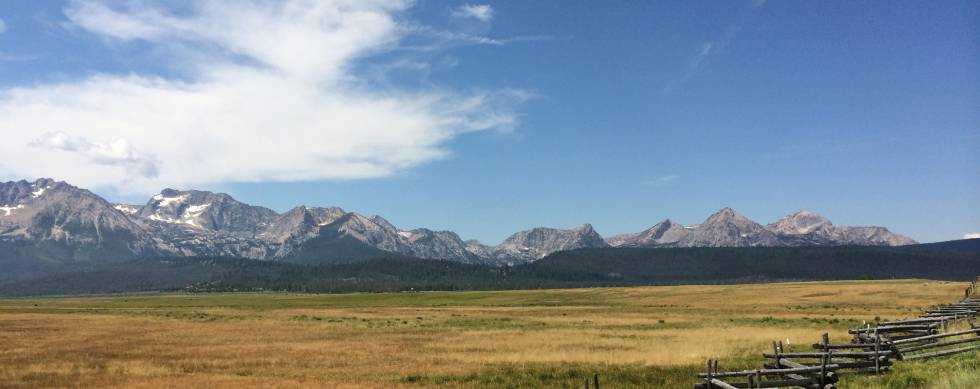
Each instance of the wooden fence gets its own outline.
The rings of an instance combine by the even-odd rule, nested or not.
[[[766,361],[762,369],[736,371],[719,371],[717,360],[708,360],[705,373],[700,373],[699,378],[704,382],[694,385],[694,389],[780,388],[833,389],[841,376],[848,374],[885,374],[896,361],[936,358],[980,349],[980,326],[973,321],[980,313],[980,276],[965,290],[964,298],[958,302],[927,309],[918,318],[882,322],[848,330],[853,337],[849,343],[832,343],[828,334],[824,334],[821,341],[812,345],[814,352],[785,352],[782,342],[774,342],[772,352],[762,353]],[[950,324],[969,322],[970,329],[955,331],[946,331]]]

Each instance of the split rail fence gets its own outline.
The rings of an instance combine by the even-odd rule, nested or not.
[[[695,385],[694,389],[774,388],[834,389],[842,374],[885,374],[896,361],[934,358],[962,353],[980,349],[980,326],[973,321],[980,313],[980,276],[966,290],[963,299],[958,302],[927,309],[918,318],[882,322],[848,330],[853,337],[849,343],[832,343],[827,333],[823,335],[821,342],[812,345],[813,352],[785,352],[782,342],[773,342],[772,352],[762,353],[767,362],[761,369],[737,371],[719,371],[717,360],[708,360],[705,373],[700,373],[699,377],[703,382]],[[948,331],[950,325],[969,322],[969,329]]]

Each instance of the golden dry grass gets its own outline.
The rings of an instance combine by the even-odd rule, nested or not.
[[[561,386],[577,383],[576,372],[598,370],[631,374],[678,374],[660,386],[678,387],[705,358],[759,363],[757,356],[775,338],[804,349],[828,331],[834,339],[846,338],[846,329],[876,318],[889,319],[912,316],[922,308],[956,299],[964,284],[928,281],[873,281],[724,286],[690,286],[482,292],[450,292],[340,295],[262,294],[163,295],[15,299],[0,300],[0,387],[332,387],[336,388]]]

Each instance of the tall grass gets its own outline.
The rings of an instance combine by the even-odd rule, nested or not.
[[[784,340],[790,349],[805,350],[825,332],[843,342],[847,329],[867,321],[914,316],[920,308],[949,301],[963,291],[960,283],[914,281],[802,283],[760,285],[690,286],[518,291],[321,295],[277,293],[114,296],[0,299],[0,387],[214,387],[455,388],[510,387],[531,388],[580,387],[584,374],[599,373],[607,388],[685,388],[694,383],[704,359],[719,358],[723,368],[759,367],[762,353],[773,339]],[[929,361],[899,366],[893,375],[849,380],[846,387],[897,388],[904,384],[941,385],[936,388],[965,388],[976,383],[974,357],[958,356],[959,365],[944,368]]]

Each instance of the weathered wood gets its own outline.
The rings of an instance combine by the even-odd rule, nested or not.
[[[877,375],[881,373],[881,368],[879,356],[881,355],[881,338],[878,333],[877,328],[874,333],[875,345],[874,352],[875,374]]]
[[[882,335],[882,338],[885,343],[892,343],[899,340],[935,335],[941,333],[937,330],[930,330],[932,331],[911,332],[903,333],[899,335],[891,334],[887,335]],[[873,339],[868,339],[868,343],[873,343]]]
[[[838,373],[840,376],[859,375],[867,375],[874,374],[874,366],[869,368],[857,368],[853,369],[839,370]],[[886,372],[890,371],[891,367],[889,366],[885,366],[881,367],[881,372]]]
[[[867,343],[861,343],[839,344],[827,344],[815,343],[811,346],[815,349],[821,350],[829,350],[852,349],[873,349],[875,344]]]
[[[980,309],[980,304],[963,304],[961,305],[949,306],[927,309],[926,312],[943,311],[958,311],[956,310],[974,311]]]
[[[780,359],[776,368],[782,367],[791,368],[802,368],[811,367],[806,365],[785,359]],[[806,377],[800,374],[785,374],[786,378],[804,380],[812,377]],[[830,375],[832,381],[836,382],[836,375],[832,372],[828,373],[824,371],[820,373],[821,376],[825,376]]]
[[[712,373],[712,377],[721,377],[719,378],[746,376],[751,375],[776,376],[790,374],[802,374],[819,372],[821,369],[820,365],[815,367],[794,368],[774,369],[761,369],[737,371],[719,372]],[[836,370],[841,367],[837,364],[828,364],[825,369],[832,371]],[[699,378],[706,378],[708,374],[704,373],[699,373]]]
[[[966,338],[949,341],[934,343],[932,343],[904,348],[900,348],[900,353],[906,353],[935,348],[938,348],[967,343],[980,342],[980,337],[969,337],[971,338]]]
[[[975,350],[980,350],[980,345],[971,346],[960,348],[927,353],[905,356],[904,355],[904,360],[910,360],[923,359],[943,356],[952,355],[960,353],[967,352]]]
[[[808,379],[797,380],[793,379],[787,380],[777,380],[763,381],[755,380],[753,388],[774,388],[797,387],[811,387],[814,383],[813,379],[806,378]],[[748,383],[730,382],[728,384],[736,388],[743,389],[748,389],[750,388]],[[709,389],[708,385],[704,383],[694,384],[694,389]]]
[[[713,379],[712,362],[710,359],[707,362],[707,368],[706,381],[708,389],[713,387],[711,380]]]
[[[878,325],[893,325],[914,324],[936,322],[941,322],[955,319],[951,316],[946,316],[944,317],[935,317],[925,318],[909,319],[890,321],[882,322]]]
[[[926,310],[917,318],[879,322],[875,328],[869,324],[864,328],[859,328],[848,330],[854,337],[851,344],[831,344],[828,334],[824,333],[820,342],[811,346],[820,352],[785,352],[782,342],[772,342],[772,353],[763,353],[764,357],[773,359],[773,363],[765,363],[762,369],[720,372],[716,361],[708,360],[708,371],[697,375],[705,381],[695,385],[695,389],[722,388],[765,388],[786,387],[834,389],[839,376],[843,374],[879,374],[889,371],[893,363],[892,359],[923,359],[956,354],[980,349],[980,343],[964,347],[907,355],[911,353],[980,342],[980,329],[971,318],[980,316],[980,298],[971,297],[979,289],[975,280],[966,291],[964,298],[958,303],[935,306]],[[970,330],[946,332],[948,323],[969,318]],[[727,382],[722,379],[745,376],[747,382]],[[969,334],[978,336],[939,341],[940,339]]]
[[[937,339],[962,335],[971,334],[980,334],[980,328],[975,328],[973,329],[965,330],[946,333],[923,336],[919,337],[895,340],[892,341],[891,344],[896,345],[906,344]]]
[[[712,385],[716,386],[723,389],[738,389],[737,387],[730,384],[726,382],[716,378],[712,378],[710,381]]]
[[[873,351],[867,352],[856,352],[850,351],[838,352],[834,352],[832,356],[850,358],[867,358],[874,357],[878,355],[890,355],[894,353],[890,350],[881,350],[878,354]],[[781,353],[778,355],[782,358],[825,358],[829,353],[821,352],[793,352],[791,353]],[[770,353],[763,353],[764,358],[775,358],[777,355]]]
[[[952,308],[936,309],[924,311],[924,313],[929,314],[954,313],[973,313],[977,312],[980,308],[972,307],[959,307],[957,308]]]
[[[937,322],[932,324],[908,324],[884,326],[854,329],[847,330],[850,334],[884,332],[897,332],[909,330],[928,330],[938,328]]]
[[[830,364],[835,365],[840,369],[859,368],[874,368],[874,361],[860,361],[837,359],[832,359]],[[892,365],[892,362],[885,357],[882,357],[879,365],[883,367]],[[801,367],[819,367],[821,364],[813,363],[800,363]],[[784,364],[779,365],[771,364],[764,364],[765,368],[770,369],[775,369],[780,368],[777,366],[787,366]]]

